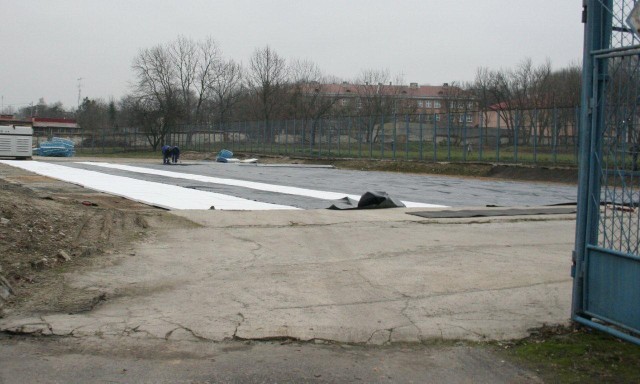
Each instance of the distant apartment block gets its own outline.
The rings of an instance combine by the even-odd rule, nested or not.
[[[451,86],[446,83],[438,86],[413,84],[406,85],[382,84],[355,84],[344,82],[340,84],[318,84],[310,83],[306,89],[307,93],[319,93],[324,97],[332,98],[336,100],[335,108],[360,114],[365,110],[367,105],[376,102],[381,103],[385,102],[391,104],[386,113],[399,114],[410,114],[415,121],[421,115],[428,121],[444,121],[448,115],[454,123],[464,123],[469,125],[478,124],[478,104],[471,93],[455,86]]]

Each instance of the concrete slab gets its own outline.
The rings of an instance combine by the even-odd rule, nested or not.
[[[546,324],[566,323],[569,319],[571,291],[570,269],[575,219],[573,215],[471,219],[426,219],[406,214],[406,209],[337,212],[324,210],[251,212],[183,211],[177,214],[201,224],[199,228],[161,229],[149,240],[136,246],[135,257],[123,256],[114,265],[82,275],[69,275],[69,284],[76,288],[105,292],[108,300],[92,312],[73,314],[50,314],[27,319],[12,317],[0,320],[0,329],[5,330],[111,337],[137,337],[172,340],[203,340],[292,338],[304,340],[320,339],[351,343],[384,344],[396,342],[419,342],[435,339],[497,340],[524,337],[528,329]]]

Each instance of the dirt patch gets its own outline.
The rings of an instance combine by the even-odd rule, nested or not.
[[[160,214],[157,210],[145,205],[91,191],[72,185],[41,177],[22,174],[19,170],[3,167],[0,180],[0,276],[4,276],[4,292],[13,291],[0,300],[0,311],[16,312],[29,311],[54,311],[77,312],[91,309],[105,298],[101,292],[82,291],[70,288],[64,282],[64,274],[81,267],[91,265],[105,256],[124,249],[132,242],[145,236],[149,226],[148,221],[151,216]]]

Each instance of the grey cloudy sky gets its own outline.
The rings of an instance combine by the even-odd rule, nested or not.
[[[0,10],[3,16],[0,25],[0,43],[3,51],[0,67],[0,91],[4,105],[24,106],[43,97],[49,103],[61,100],[66,107],[76,107],[78,78],[82,77],[82,96],[93,98],[119,98],[126,93],[133,78],[131,63],[139,49],[169,42],[181,35],[197,40],[212,36],[221,47],[225,57],[246,63],[255,48],[269,45],[286,59],[307,59],[316,63],[325,73],[349,80],[356,77],[362,69],[387,69],[393,74],[402,74],[406,83],[437,84],[444,82],[472,80],[477,67],[510,68],[528,56],[537,64],[549,58],[555,68],[580,62],[582,47],[581,0],[258,0],[0,0]]]

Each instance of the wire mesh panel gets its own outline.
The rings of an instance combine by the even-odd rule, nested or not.
[[[600,3],[604,5],[607,12],[610,12],[611,18],[611,31],[612,29],[610,45],[611,48],[619,48],[632,46],[640,42],[636,36],[629,31],[626,21],[632,11],[635,4],[635,0],[614,0],[611,5],[609,1],[603,1],[601,0]]]
[[[640,151],[640,88],[640,61],[637,55],[629,56],[624,55],[601,60],[602,65],[606,65],[608,79],[603,85],[603,95],[601,101],[604,105],[604,125],[601,136],[602,146],[602,155],[598,159],[601,183],[601,192],[603,207],[600,214],[598,243],[601,247],[631,254],[638,255],[638,241],[640,237],[640,224],[636,207],[640,199],[640,176],[638,158]]]

